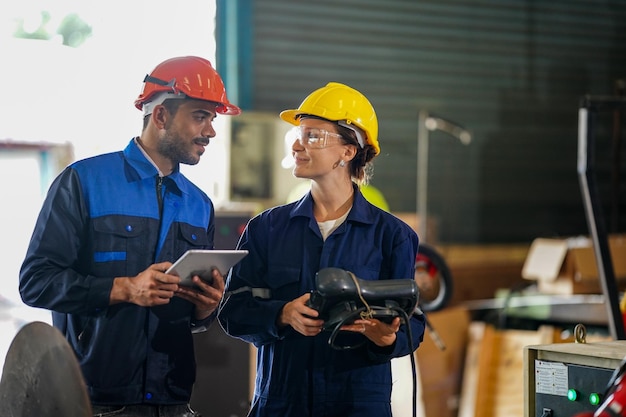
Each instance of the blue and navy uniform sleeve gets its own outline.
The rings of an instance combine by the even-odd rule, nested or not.
[[[113,283],[113,277],[94,280],[80,273],[79,256],[85,246],[84,237],[88,234],[85,229],[87,213],[82,196],[80,181],[75,171],[69,166],[56,178],[50,188],[39,215],[20,273],[19,288],[22,299],[28,305],[60,312],[87,315],[98,315],[108,306],[110,293]]]

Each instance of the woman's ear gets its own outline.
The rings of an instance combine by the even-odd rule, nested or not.
[[[346,161],[350,161],[356,156],[357,152],[357,145],[349,145],[344,147],[344,158]]]

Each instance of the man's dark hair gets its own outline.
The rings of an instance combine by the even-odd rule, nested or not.
[[[171,115],[174,116],[178,110],[178,109],[184,100],[182,99],[166,99],[162,104]],[[143,123],[143,130],[147,127],[151,114],[144,116]]]

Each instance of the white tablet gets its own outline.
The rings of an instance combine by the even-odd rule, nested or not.
[[[212,280],[211,270],[216,267],[225,277],[231,267],[237,263],[248,254],[248,250],[187,250],[165,273],[179,276],[182,279],[179,285],[188,286],[194,286],[192,279],[194,275],[198,275],[209,284]]]

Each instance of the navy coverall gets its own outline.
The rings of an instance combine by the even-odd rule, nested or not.
[[[313,214],[313,203],[310,193],[297,202],[269,209],[250,220],[237,247],[249,250],[250,254],[232,269],[218,316],[221,325],[229,335],[254,344],[258,348],[256,384],[250,417],[322,417],[339,416],[380,417],[391,416],[390,402],[392,385],[390,359],[408,354],[421,343],[424,331],[423,316],[411,317],[412,347],[407,337],[406,325],[401,326],[396,342],[390,347],[381,348],[369,342],[355,349],[337,350],[328,345],[329,332],[325,331],[314,337],[306,337],[291,328],[278,328],[276,322],[281,310],[286,303],[314,289],[315,273],[323,268],[334,267],[351,271],[359,278],[368,280],[391,279],[413,279],[415,258],[418,247],[418,238],[414,231],[399,219],[367,202],[356,187],[353,206],[345,222],[324,241]],[[351,333],[341,344],[355,346],[362,343],[364,336]],[[246,286],[258,292],[240,291]]]

